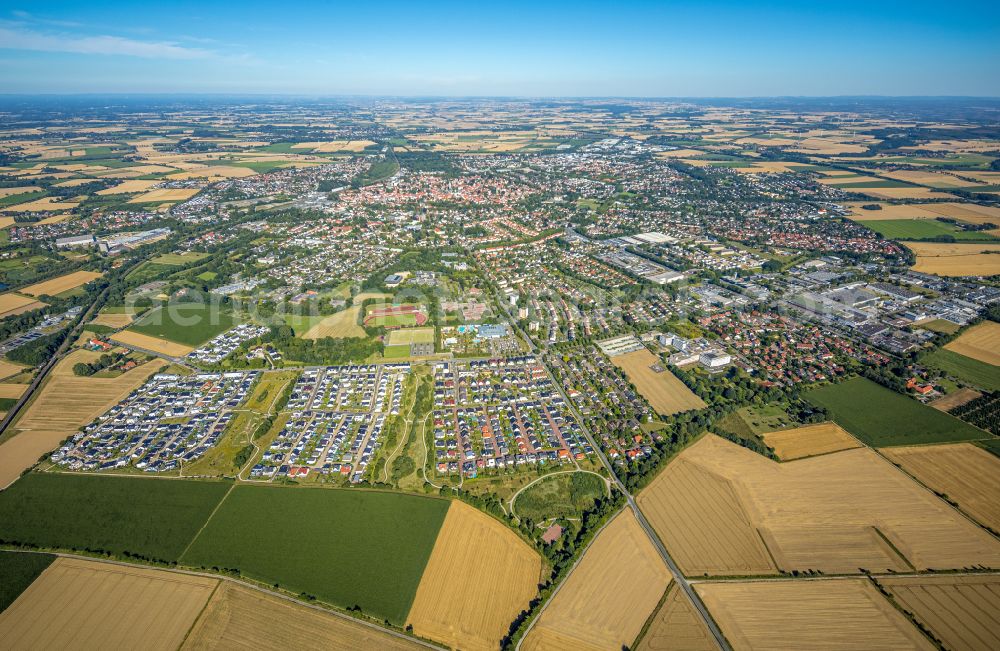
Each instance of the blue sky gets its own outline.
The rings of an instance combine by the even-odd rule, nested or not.
[[[0,0],[0,93],[222,93],[570,96],[640,96],[901,95],[1000,95],[1000,2],[766,2],[436,2],[255,2],[119,2],[55,1],[14,3]]]

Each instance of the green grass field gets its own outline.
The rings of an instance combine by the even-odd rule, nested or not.
[[[958,240],[990,240],[996,238],[982,231],[964,231],[952,225],[935,220],[919,219],[893,219],[889,220],[878,220],[862,222],[865,226],[890,239],[908,239],[919,240],[949,235]]]
[[[446,500],[370,491],[248,486],[236,486],[181,560],[185,565],[239,569],[244,575],[297,592],[305,592],[332,604],[348,608],[357,605],[367,613],[403,625],[449,504]]]
[[[890,390],[862,377],[856,377],[840,383],[827,385],[808,391],[804,395],[812,403],[826,408],[837,423],[869,445],[877,447],[973,440],[987,438],[988,434],[951,416]]]
[[[42,474],[28,474],[0,494],[0,541],[39,547],[99,551],[120,554],[128,553],[165,561],[176,561],[232,484],[217,482],[166,480],[138,478]]]
[[[606,494],[605,483],[600,477],[589,473],[563,473],[544,479],[524,490],[517,498],[514,504],[514,509],[518,516],[540,522],[548,518],[559,517],[579,517],[584,511],[592,506],[595,500]]]
[[[400,327],[417,326],[417,321],[414,313],[405,314],[399,314],[371,317],[366,319],[365,325],[370,326],[395,327]]]
[[[398,359],[410,357],[410,345],[389,345],[384,348],[383,353],[383,357],[387,359]]]
[[[219,307],[195,303],[187,304],[179,303],[152,310],[141,317],[128,330],[190,346],[197,346],[236,325],[239,321],[232,313]]]
[[[433,327],[425,328],[405,328],[389,332],[387,345],[391,346],[404,345],[408,345],[412,343],[434,343],[435,335],[435,331]]]
[[[182,253],[170,253],[159,256],[151,261],[155,264],[177,266],[181,266],[204,259],[209,254],[196,252],[186,252]]]
[[[829,186],[843,189],[862,188],[867,188],[871,189],[880,188],[892,188],[913,187],[913,184],[894,180],[886,180],[882,179],[871,181],[853,181],[849,178],[840,183],[830,183]]]
[[[55,556],[46,554],[0,551],[0,613],[10,606],[25,589],[55,560]]]
[[[990,391],[1000,390],[1000,368],[965,356],[946,349],[940,349],[922,358],[923,363],[936,368],[958,379]]]

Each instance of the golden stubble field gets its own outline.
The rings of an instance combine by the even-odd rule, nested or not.
[[[803,649],[887,651],[902,649],[925,649],[930,651],[935,648],[866,578],[799,581],[705,582],[695,584],[695,588],[726,637],[735,649]]]
[[[880,578],[879,583],[890,592],[899,605],[914,614],[916,620],[925,626],[951,651],[990,651],[1000,648],[1000,575],[961,575],[957,576],[935,576]]]
[[[218,584],[218,580],[137,567],[129,567],[77,559],[57,558],[0,617],[0,637],[6,649],[135,649],[172,651],[178,648]]]
[[[1000,458],[972,443],[958,443],[942,445],[886,448],[880,451],[888,458],[936,492],[944,494],[978,522],[1000,533]]]
[[[72,273],[35,284],[21,289],[20,292],[27,295],[37,297],[43,295],[53,296],[84,285],[102,276],[102,273],[87,271],[78,271]]]
[[[192,347],[128,330],[123,330],[113,335],[110,340],[137,348],[143,349],[173,357],[183,357],[195,349]]]
[[[915,271],[943,276],[986,276],[1000,274],[1000,244],[957,243],[905,242],[905,246],[913,251],[917,257],[916,262],[912,268]]]
[[[31,298],[10,293],[0,294],[0,318],[16,315],[25,312],[44,307],[45,303]]]
[[[764,442],[775,450],[775,454],[784,461],[787,461],[860,447],[860,443],[846,431],[832,421],[790,429],[771,432],[763,434]]]
[[[194,625],[181,648],[187,651],[227,649],[272,649],[285,648],[306,651],[324,651],[330,649],[356,649],[360,651],[406,651],[426,648],[416,643],[388,634],[345,617],[321,611],[224,580],[215,592],[201,616]]]
[[[165,365],[163,360],[152,360],[114,378],[78,377],[72,374],[72,366],[79,361],[88,361],[98,355],[77,349],[60,362],[15,424],[18,433],[0,445],[0,487],[5,487],[46,453],[52,450],[81,427],[90,422],[144,383],[146,379]]]
[[[639,505],[686,575],[749,575],[812,569],[830,573],[853,573],[862,568],[875,572],[935,569],[959,569],[972,566],[1000,567],[1000,542],[869,449],[859,448],[780,464],[713,435],[706,435],[675,458],[638,497]]]
[[[705,624],[681,589],[674,583],[670,588],[664,602],[651,621],[649,627],[636,647],[636,651],[714,651],[718,648],[711,636]]]
[[[1000,366],[1000,324],[992,321],[983,321],[967,330],[954,340],[946,344],[945,348],[959,354],[996,366]]]
[[[493,518],[455,499],[451,504],[421,580],[407,620],[417,635],[444,643],[455,648],[488,650],[497,648],[512,622],[536,594],[541,570],[541,557],[508,528]]]
[[[634,642],[645,622],[660,600],[671,580],[667,569],[631,511],[627,509],[617,515],[599,534],[549,603],[522,643],[523,651],[562,651],[619,649]]]
[[[685,385],[654,355],[645,349],[610,357],[613,364],[623,370],[639,392],[660,415],[670,415],[694,409],[702,409],[707,405]],[[652,369],[652,365],[660,365],[664,367],[660,373]]]

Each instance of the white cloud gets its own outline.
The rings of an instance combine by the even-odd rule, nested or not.
[[[0,25],[0,49],[5,49],[104,55],[126,56],[157,59],[199,59],[214,58],[217,53],[201,48],[184,46],[171,42],[146,41],[107,35],[87,36],[45,33],[12,25],[6,27]]]

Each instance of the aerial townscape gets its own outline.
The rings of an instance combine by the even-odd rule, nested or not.
[[[1000,97],[1000,64],[957,89],[922,77],[893,96],[839,94],[843,78],[797,79],[812,95],[766,97],[724,75],[746,98],[677,87],[596,86],[590,94],[569,86],[496,86],[459,74],[468,65],[507,80],[482,60],[454,61],[443,44],[431,48],[456,79],[389,76],[398,92],[264,92],[241,74],[279,75],[280,62],[243,58],[232,43],[190,36],[143,40],[141,29],[92,32],[70,6],[46,14],[1,10],[0,53],[38,73],[0,71],[12,94],[0,95],[0,649],[356,649],[573,650],[1000,649]],[[174,86],[175,72],[200,66],[214,87]],[[989,9],[992,34],[986,57],[1000,63],[1000,15]],[[212,7],[192,7],[191,22],[208,21]],[[233,19],[234,33],[271,34]]]

